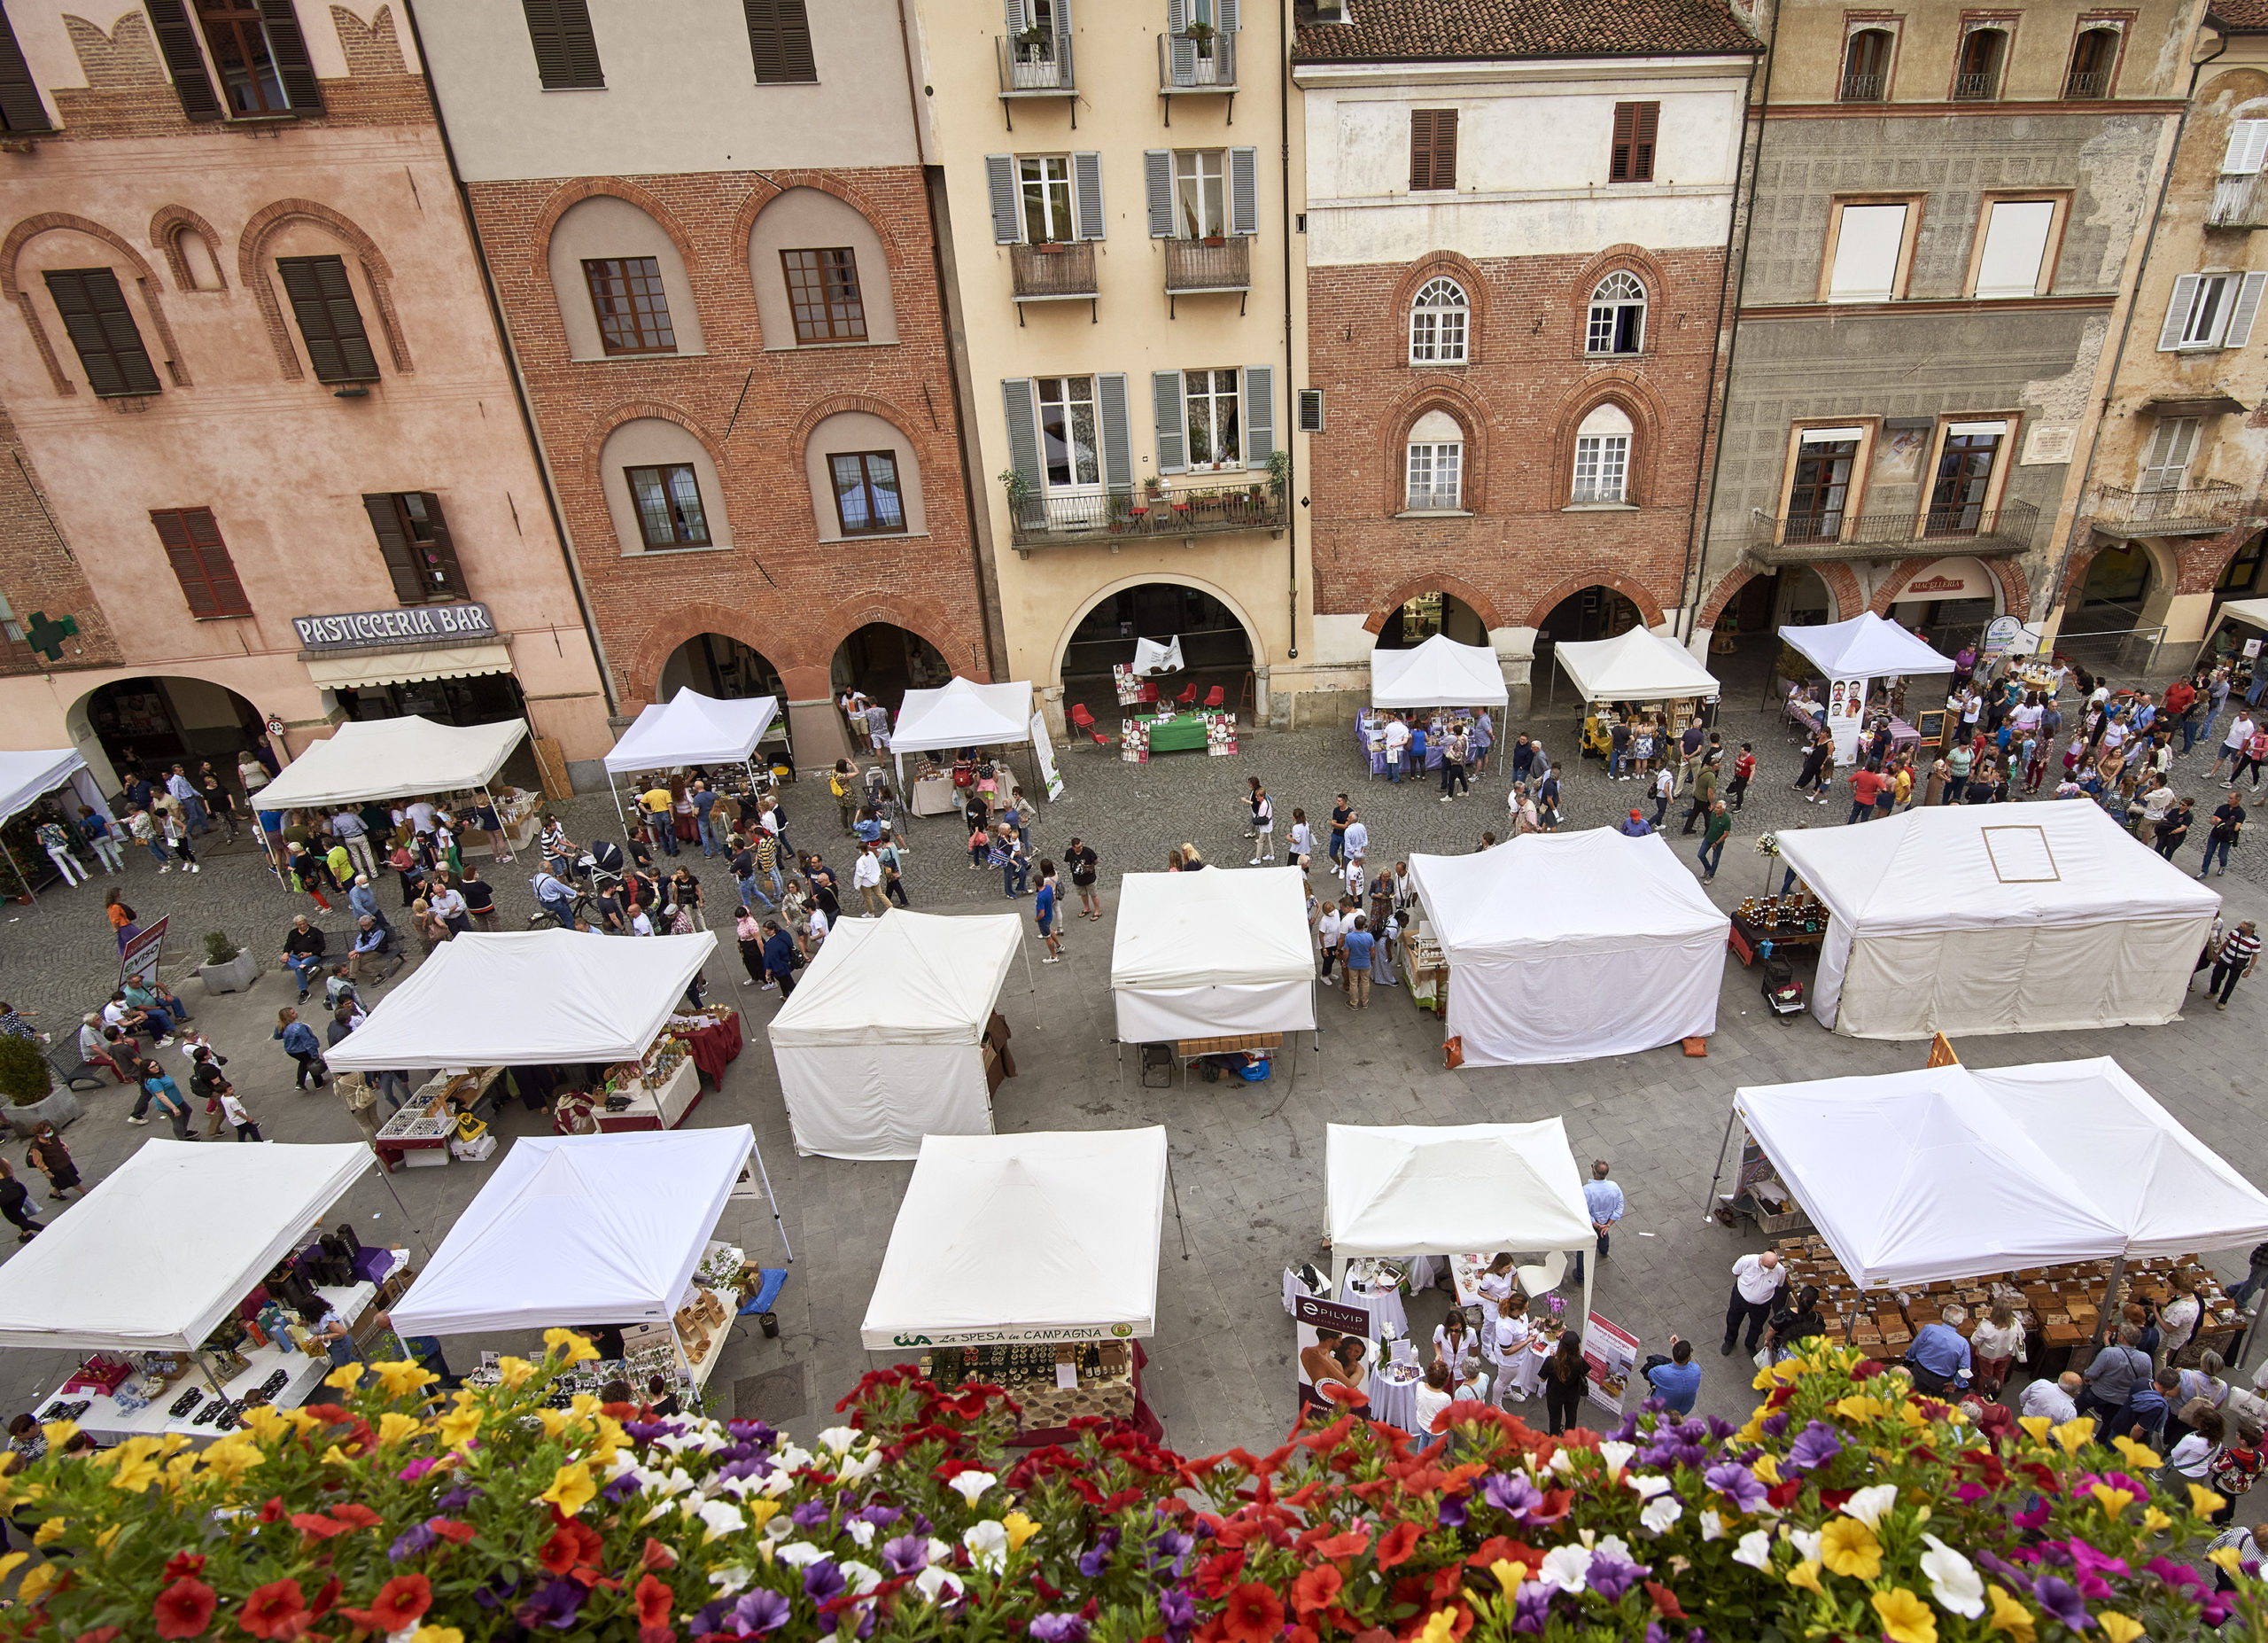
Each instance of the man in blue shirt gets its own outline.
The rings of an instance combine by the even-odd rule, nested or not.
[[[1376,938],[1369,931],[1367,916],[1359,915],[1354,918],[1352,927],[1342,935],[1342,945],[1347,974],[1348,1000],[1351,1009],[1367,1008]]]
[[[784,931],[776,920],[767,920],[765,924],[765,937],[763,946],[765,969],[779,985],[783,1001],[791,995],[795,982],[793,975],[799,955],[794,938]]]
[[[1639,837],[1648,836],[1653,829],[1639,810],[1632,810],[1625,822],[1619,824],[1618,830],[1626,836]]]
[[[1585,1182],[1582,1188],[1588,1213],[1597,1235],[1596,1252],[1602,1261],[1608,1257],[1612,1226],[1623,1217],[1626,1208],[1624,1195],[1617,1183],[1609,1179],[1609,1165],[1605,1160],[1595,1160],[1591,1167],[1592,1179]],[[1584,1274],[1584,1252],[1576,1251],[1573,1278],[1580,1283]]]
[[[1644,1372],[1646,1379],[1655,1396],[1662,1399],[1667,1410],[1682,1416],[1691,1413],[1701,1379],[1701,1367],[1691,1362],[1691,1343],[1673,1335],[1671,1359],[1657,1363]]]
[[[1918,1390],[1936,1397],[1967,1388],[1971,1376],[1972,1362],[1969,1343],[1959,1332],[1958,1326],[1967,1320],[1967,1309],[1958,1306],[1945,1307],[1942,1321],[1927,1325],[1916,1333],[1904,1360]]]

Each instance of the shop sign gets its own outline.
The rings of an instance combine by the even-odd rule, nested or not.
[[[1974,557],[1943,557],[1929,565],[1894,596],[1893,603],[1899,603],[1992,598],[1994,590],[1988,572]]]
[[[169,915],[161,915],[131,938],[121,950],[120,987],[131,982],[144,985],[157,977]]]
[[[1588,1314],[1581,1336],[1581,1351],[1588,1369],[1588,1398],[1618,1415],[1624,1412],[1626,1392],[1638,1363],[1639,1339],[1594,1312]],[[1642,1387],[1638,1402],[1643,1402],[1644,1390]]]
[[[451,645],[494,639],[498,635],[490,611],[485,603],[463,603],[294,618],[293,624],[303,649],[322,651],[407,642],[431,642]]]

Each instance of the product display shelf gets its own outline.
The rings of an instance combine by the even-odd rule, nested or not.
[[[689,1055],[679,1062],[672,1073],[657,1089],[641,1080],[631,1093],[631,1104],[617,1111],[596,1109],[594,1115],[602,1133],[675,1129],[702,1099],[698,1071]]]

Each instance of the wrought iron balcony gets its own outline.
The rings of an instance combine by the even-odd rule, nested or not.
[[[2177,488],[2133,490],[2106,487],[2101,489],[2092,520],[2095,532],[2116,540],[2182,535],[2216,535],[2237,524],[2242,509],[2241,487],[2222,481]]]
[[[2218,229],[2250,230],[2268,225],[2268,189],[2263,186],[2264,173],[2223,175],[2219,178],[2205,219],[2206,227]]]
[[[1956,552],[1983,557],[2008,557],[2027,551],[2035,533],[2039,510],[2030,502],[2012,502],[1992,510],[1971,506],[1856,516],[1831,512],[1775,520],[1770,532],[1748,548],[1749,557],[1767,567],[1829,561],[1897,558],[1924,551]]]
[[[1272,494],[1266,474],[1260,473],[1246,485],[1166,490],[1153,495],[1125,491],[1081,496],[1029,495],[1012,506],[1012,542],[1019,549],[1056,546],[1109,546],[1129,538],[1177,538],[1257,531],[1281,532],[1285,524],[1285,500]]]
[[[1170,238],[1164,241],[1166,255],[1165,290],[1174,293],[1246,292],[1250,286],[1250,237],[1239,236],[1208,239]]]
[[[1232,94],[1237,90],[1234,52],[1235,31],[1216,32],[1201,42],[1188,35],[1157,35],[1161,94],[1200,93]]]
[[[999,95],[1004,97],[1073,96],[1076,90],[1068,35],[1064,35],[1036,46],[1024,43],[1020,36],[1001,35],[996,41]]]
[[[1094,244],[1090,241],[1011,245],[1010,250],[1016,302],[1093,300],[1098,294]]]
[[[1880,74],[1846,73],[1842,80],[1839,101],[1848,104],[1876,103],[1884,99],[1887,77]]]
[[[1995,71],[1980,74],[1960,74],[1956,75],[1953,90],[1952,101],[1991,101],[1995,99],[1999,73]]]
[[[2108,71],[2085,71],[2074,68],[2067,76],[2063,96],[2069,100],[2093,100],[2102,98],[2107,93],[2110,77]]]

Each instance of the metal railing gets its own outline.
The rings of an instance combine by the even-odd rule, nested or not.
[[[2156,674],[2168,628],[2160,626],[2078,632],[2059,632],[2050,643],[2053,653],[2116,683],[2139,686]],[[2076,608],[2071,613],[2076,619],[2116,619],[2134,612],[2124,607],[2101,604]]]
[[[2243,497],[2240,487],[2226,482],[2210,482],[2177,488],[2134,489],[2102,487],[2093,518],[2095,527],[2109,533],[2140,536],[2178,534],[2216,534],[2237,523]]]
[[[1076,88],[1068,37],[1061,36],[1037,48],[1022,45],[1015,36],[1001,35],[995,41],[1001,96],[1072,93]]]
[[[1409,487],[1406,491],[1405,511],[1456,511],[1462,509],[1461,492],[1459,487],[1452,486],[1445,487]]]
[[[1841,82],[1840,101],[1845,103],[1871,103],[1882,101],[1885,93],[1886,77],[1880,74],[1845,73]]]
[[[1016,300],[1088,299],[1097,295],[1097,280],[1093,242],[1083,241],[1012,245],[1010,251]]]
[[[2210,228],[2249,230],[2268,225],[2268,190],[2263,190],[2262,173],[2221,175],[2204,222]]]
[[[1165,290],[1175,292],[1243,291],[1250,289],[1250,237],[1242,236],[1209,240],[1175,238],[1166,239]]]
[[[1182,537],[1285,528],[1285,501],[1273,494],[1264,477],[1245,487],[1169,489],[1152,494],[1128,491],[1076,496],[1029,495],[1012,506],[1012,541],[1016,548],[1105,543],[1129,537]]]
[[[1764,565],[1798,564],[1817,560],[1901,557],[1935,541],[1960,541],[1965,553],[1989,555],[2016,554],[2030,549],[2039,510],[2029,502],[2011,502],[1994,509],[1963,506],[1856,516],[1832,512],[1775,520],[1770,533],[1750,546],[1750,556]]]
[[[1200,52],[1198,42],[1185,35],[1175,36],[1161,33],[1157,36],[1161,90],[1164,91],[1233,91],[1236,88],[1234,50],[1235,31],[1217,32],[1209,39],[1209,54]]]
[[[1961,74],[1956,75],[1953,90],[1953,101],[1990,101],[1995,98],[1999,74],[1996,70],[1980,74]]]
[[[2068,74],[2064,92],[2066,99],[2099,99],[2106,94],[2110,77],[2107,71],[2085,71],[2075,69]]]

